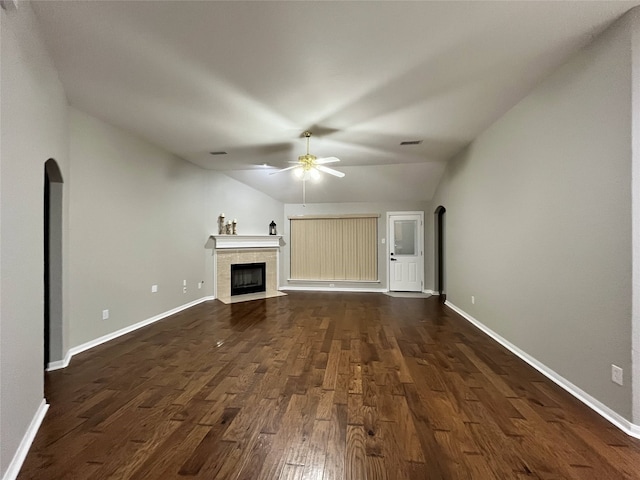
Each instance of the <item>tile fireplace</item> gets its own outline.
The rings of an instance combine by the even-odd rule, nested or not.
[[[214,285],[215,297],[225,303],[244,299],[262,298],[283,295],[285,294],[278,291],[279,283],[279,260],[280,236],[219,235],[210,237],[215,241],[214,252]],[[234,273],[236,277],[236,288],[231,284]]]

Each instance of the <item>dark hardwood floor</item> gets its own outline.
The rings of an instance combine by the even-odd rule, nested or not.
[[[640,441],[630,438],[463,320],[434,297],[427,299],[392,298],[381,294],[293,292],[289,296],[228,305],[215,301],[207,302],[73,358],[69,368],[47,374],[46,395],[51,406],[22,469],[19,479],[354,479],[640,479]]]

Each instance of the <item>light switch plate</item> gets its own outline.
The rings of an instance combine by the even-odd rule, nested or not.
[[[622,386],[623,384],[623,369],[613,364],[611,366],[611,378],[613,382],[617,384]]]

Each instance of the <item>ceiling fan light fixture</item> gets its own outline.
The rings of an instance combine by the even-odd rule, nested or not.
[[[306,205],[306,183],[309,179],[314,182],[319,182],[322,178],[324,173],[341,178],[345,176],[343,172],[327,167],[326,164],[330,164],[341,161],[336,157],[327,157],[319,158],[309,153],[309,140],[312,132],[305,131],[304,135],[307,145],[306,154],[298,156],[298,162],[288,162],[295,164],[293,165],[268,174],[271,175],[291,170],[292,174],[298,179],[302,181],[303,205]]]
[[[293,169],[293,173],[296,178],[305,182],[310,180],[315,182],[320,181],[322,176],[319,171],[315,168],[306,169],[301,167]]]

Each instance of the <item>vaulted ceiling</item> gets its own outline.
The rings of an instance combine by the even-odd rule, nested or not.
[[[292,204],[301,202],[301,182],[288,173],[268,175],[306,152],[302,131],[312,130],[311,152],[317,156],[337,156],[342,162],[330,166],[347,173],[342,179],[325,174],[320,182],[307,184],[307,202],[398,201],[427,201],[432,197],[447,161],[520,100],[542,79],[639,1],[586,2],[452,2],[341,2],[89,1],[35,1],[34,8],[71,105],[136,134],[201,167],[222,172],[281,201]],[[420,145],[400,146],[402,141],[422,140]],[[227,155],[210,155],[215,151],[225,151]]]

